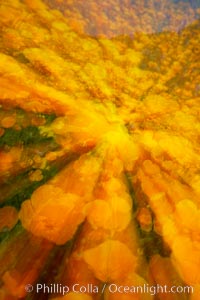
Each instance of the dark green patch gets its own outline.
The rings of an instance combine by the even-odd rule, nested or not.
[[[18,61],[21,63],[26,64],[30,62],[25,56],[23,53],[17,53],[15,56],[15,57],[17,60]]]
[[[147,260],[148,260],[154,255],[158,254],[164,257],[168,257],[170,255],[171,251],[168,246],[164,243],[163,238],[155,232],[153,230],[149,232],[142,231],[141,228],[138,228],[139,232],[140,242],[142,249],[143,247],[144,254]]]
[[[138,205],[137,202],[136,195],[133,187],[131,178],[132,178],[130,174],[127,171],[125,174],[126,181],[128,188],[129,193],[132,199],[133,208],[133,212],[136,212],[137,210]]]
[[[44,116],[46,120],[46,125],[48,125],[52,123],[56,118],[57,116],[54,114],[48,114],[50,115],[46,114]]]
[[[53,138],[41,134],[38,128],[34,126],[29,126],[25,128],[23,128],[19,131],[15,130],[11,128],[6,129],[4,134],[0,139],[0,147],[4,146],[6,145],[11,147],[17,144],[20,144],[25,145],[38,143],[46,141],[53,141]]]
[[[70,153],[72,154],[66,154],[65,156],[61,157],[56,161],[47,166],[46,169],[41,170],[43,177],[42,181],[33,182],[29,180],[29,175],[30,171],[34,171],[35,169],[28,170],[14,178],[7,183],[0,187],[1,191],[0,198],[0,207],[2,207],[6,205],[10,205],[15,207],[20,210],[21,204],[24,200],[25,200],[30,198],[34,190],[45,183],[54,176],[69,163],[74,160],[75,160],[80,156],[75,153]]]
[[[17,176],[14,180],[14,182],[10,182],[11,190],[13,186],[14,187],[10,195],[5,202],[0,204],[0,207],[3,207],[5,204],[8,205],[14,206],[15,208],[20,209],[21,205],[21,203],[25,200],[30,198],[34,190],[36,189],[58,173],[59,169],[55,166],[53,166],[48,169],[42,170],[43,179],[40,181],[31,182],[29,179],[28,174],[30,172],[26,172]],[[18,186],[22,186],[19,190]]]
[[[1,232],[0,233],[0,244],[3,240],[5,242],[7,240],[12,236],[18,234],[18,232],[22,231],[21,230],[21,224],[19,221],[12,230],[7,230],[5,227],[5,230]]]

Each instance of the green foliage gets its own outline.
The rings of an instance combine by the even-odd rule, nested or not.
[[[23,144],[25,145],[38,143],[46,141],[52,141],[53,139],[52,137],[48,137],[44,135],[41,135],[40,132],[39,128],[38,128],[34,126],[29,126],[25,128],[23,128],[19,131],[11,128],[6,129],[4,134],[0,139],[0,147],[6,145],[11,146],[11,147],[17,144]],[[47,118],[48,122],[52,119],[48,120]]]

